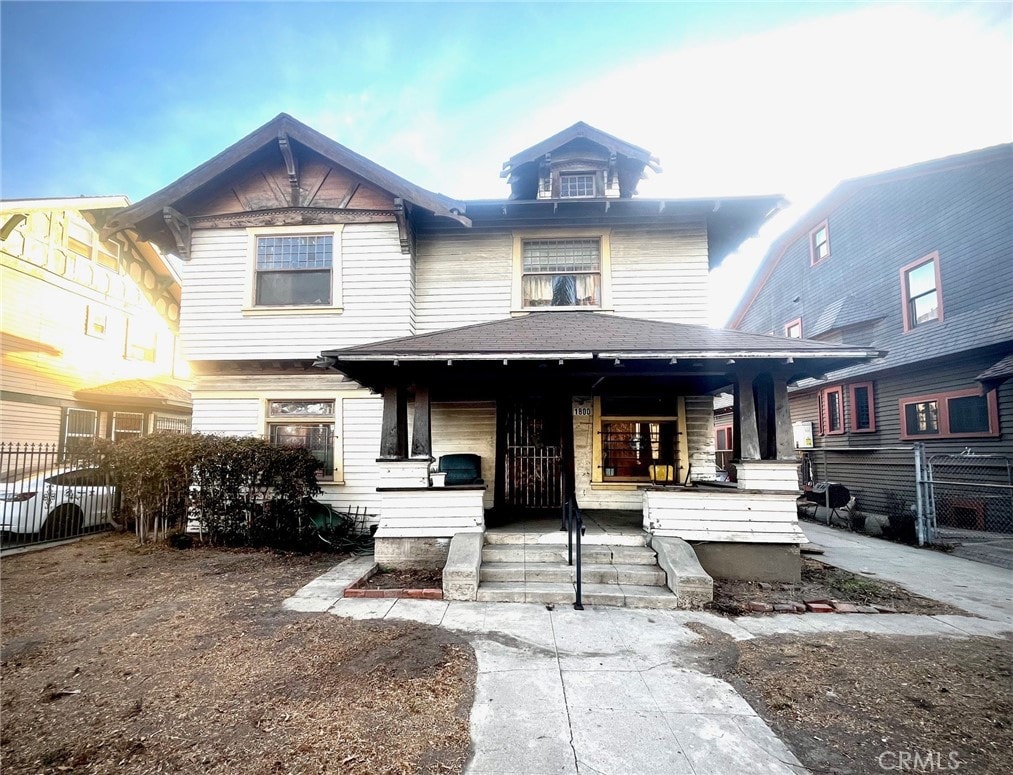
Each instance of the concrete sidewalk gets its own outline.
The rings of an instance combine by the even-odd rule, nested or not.
[[[802,528],[811,541],[826,550],[818,559],[836,567],[896,583],[912,592],[953,605],[971,613],[997,621],[1013,624],[1013,572],[1006,569],[969,560],[931,549],[917,548],[804,521]]]

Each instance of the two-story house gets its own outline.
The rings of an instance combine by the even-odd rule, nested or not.
[[[105,239],[98,236],[107,216],[130,204],[124,196],[0,201],[0,286],[2,290],[0,442],[58,445],[62,450],[98,436],[121,439],[157,431],[189,431],[190,399],[185,380],[187,374],[177,346],[181,280],[170,262],[152,245],[127,229]]]
[[[940,485],[934,504],[940,526],[1013,532],[1013,489],[1008,467],[1013,454],[1013,330],[1013,146],[1006,144],[845,181],[835,188],[771,246],[731,320],[732,329],[872,347],[888,352],[883,358],[829,371],[819,380],[803,380],[791,391],[791,419],[811,428],[819,479],[829,476],[850,486],[873,531],[891,512],[909,512],[916,500],[914,466],[909,448],[918,441],[925,445],[926,461],[945,467],[936,480],[967,480],[948,489]],[[948,458],[967,450],[978,457]]]
[[[782,201],[776,196],[689,200],[637,198],[636,185],[646,171],[661,169],[650,152],[581,123],[517,154],[503,166],[511,196],[496,200],[464,201],[426,191],[283,114],[177,181],[110,219],[105,234],[132,229],[185,259],[181,331],[195,376],[194,427],[200,431],[261,435],[277,443],[305,445],[320,458],[325,498],[338,506],[365,505],[378,517],[377,558],[389,562],[443,562],[452,538],[484,532],[488,521],[523,526],[558,510],[573,495],[584,510],[623,515],[642,550],[649,537],[695,540],[705,564],[735,566],[735,548],[766,558],[773,575],[798,576],[798,530],[793,495],[764,489],[797,489],[786,404],[787,382],[871,357],[873,350],[707,328],[708,270],[757,229]],[[743,396],[737,447],[741,452],[740,492],[687,486],[715,478],[711,392],[732,383]],[[458,452],[478,457],[481,483],[442,488],[430,486],[430,462]]]

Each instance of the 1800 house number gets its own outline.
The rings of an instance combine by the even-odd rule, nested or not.
[[[592,413],[592,409],[589,407],[574,407],[574,416],[590,416]]]

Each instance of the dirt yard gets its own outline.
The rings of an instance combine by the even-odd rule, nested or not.
[[[1013,653],[1010,641],[989,638],[887,637],[853,633],[807,637],[783,636],[736,642],[711,630],[706,637],[713,650],[700,666],[731,682],[813,773],[847,775],[888,772],[944,772],[988,775],[1013,772]]]
[[[280,601],[337,561],[334,557],[136,547],[131,536],[110,535],[44,551],[10,557],[2,560],[2,728],[0,765],[5,773],[155,773],[159,772],[244,773],[460,773],[469,751],[468,721],[475,679],[475,656],[465,640],[437,628],[407,623],[361,623],[330,616],[287,613]]]
[[[752,613],[747,607],[750,601],[755,601],[773,604],[782,602],[818,599],[838,600],[863,605],[879,605],[891,607],[897,612],[930,615],[966,613],[947,604],[917,595],[891,583],[832,567],[807,557],[803,561],[801,583],[763,583],[718,579],[714,585],[714,601],[709,607],[718,612],[730,615],[748,615]]]

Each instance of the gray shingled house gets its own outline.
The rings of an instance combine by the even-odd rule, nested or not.
[[[815,479],[835,478],[850,488],[873,533],[889,518],[909,514],[916,500],[912,444],[924,444],[923,464],[933,464],[936,484],[931,505],[939,532],[966,537],[975,532],[1013,532],[1013,496],[1009,467],[1013,454],[1013,302],[1013,146],[1005,144],[842,182],[772,245],[730,323],[737,330],[886,350],[885,357],[829,371],[821,378],[801,380],[790,391],[791,419],[813,429]]]
[[[559,514],[572,498],[589,517],[587,580],[612,583],[592,601],[675,605],[650,543],[669,538],[715,573],[797,578],[802,534],[796,519],[797,479],[787,412],[787,384],[878,356],[873,348],[708,329],[708,271],[757,229],[782,203],[780,196],[643,200],[634,194],[643,174],[661,169],[649,152],[580,122],[516,155],[503,166],[511,195],[498,200],[460,201],[418,187],[283,114],[177,181],[110,219],[107,232],[130,228],[186,259],[181,331],[195,376],[194,428],[206,432],[262,435],[276,443],[306,446],[320,458],[324,499],[340,507],[361,506],[375,515],[378,560],[394,564],[443,564],[456,541],[488,541],[472,595],[485,599],[566,600],[573,595],[571,570],[559,564]],[[738,487],[714,486],[712,392],[732,384],[742,399],[735,452],[740,466]],[[545,556],[524,555],[525,544],[547,544]],[[508,586],[532,580],[539,565],[540,588]]]

